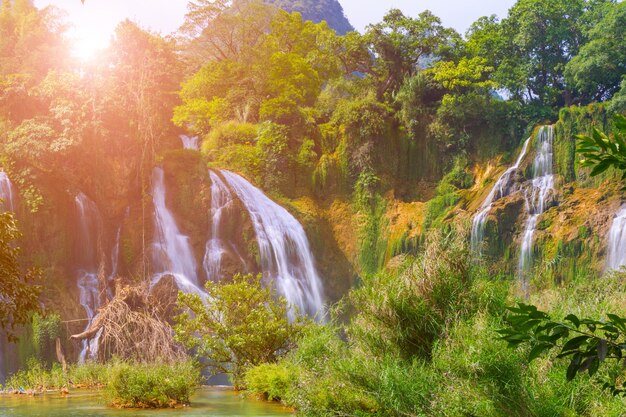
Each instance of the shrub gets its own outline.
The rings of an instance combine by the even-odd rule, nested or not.
[[[351,293],[350,299],[358,313],[347,330],[362,346],[362,350],[368,350],[374,354],[395,353],[400,357],[408,359],[417,356],[428,359],[434,341],[442,335],[448,321],[455,317],[464,315],[475,308],[475,301],[471,289],[474,278],[472,261],[466,240],[462,233],[455,232],[448,234],[438,231],[432,231],[427,239],[424,252],[415,260],[410,261],[400,273],[380,273],[365,281],[364,285]]]
[[[305,319],[291,310],[285,298],[277,294],[276,290],[271,284],[266,286],[262,285],[262,276],[244,275],[236,274],[231,282],[222,284],[209,281],[205,284],[208,296],[204,299],[196,294],[179,293],[178,306],[185,312],[176,318],[176,339],[189,349],[194,351],[198,358],[207,358],[212,371],[230,374],[235,387],[242,388],[244,383],[243,376],[246,370],[264,363],[273,363],[293,347],[295,339],[301,331]],[[290,312],[294,313],[293,321],[287,318]]]
[[[209,155],[215,151],[231,145],[254,145],[257,135],[257,126],[253,124],[247,123],[227,122],[211,130],[211,131],[203,142],[201,147],[204,154]]]
[[[38,391],[42,391],[59,388],[68,385],[68,381],[59,364],[54,364],[50,369],[46,369],[45,365],[40,361],[34,358],[30,358],[27,362],[27,367],[10,376],[5,383],[5,388],[15,390],[20,389]]]
[[[112,406],[127,408],[164,408],[190,404],[190,397],[196,389],[200,379],[200,373],[190,360],[169,365],[161,364],[144,364],[116,361],[111,364],[108,374],[108,383],[105,390],[106,401]]]
[[[287,399],[291,397],[290,392],[291,388],[295,385],[295,381],[296,369],[288,364],[271,364],[262,364],[247,371],[244,378],[245,384],[248,391],[262,396],[266,399],[271,401],[275,400],[279,401],[284,398]]]

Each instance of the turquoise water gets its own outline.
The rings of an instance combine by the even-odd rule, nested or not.
[[[96,392],[72,391],[66,398],[55,393],[32,397],[7,395],[0,396],[0,417],[72,417],[76,416],[87,417],[132,417],[136,416],[165,417],[179,417],[245,416],[282,417],[292,415],[291,411],[275,403],[269,403],[243,397],[239,394],[229,389],[206,388],[199,390],[192,399],[192,406],[180,409],[156,410],[123,410],[111,408],[104,405],[100,394]]]

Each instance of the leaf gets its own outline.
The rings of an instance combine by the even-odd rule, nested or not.
[[[570,314],[564,318],[566,319],[564,320],[572,322],[576,328],[580,327],[580,321],[577,316],[573,314]]]
[[[531,362],[537,358],[543,353],[552,347],[552,345],[547,343],[541,343],[536,345],[531,349],[531,350],[528,357],[528,362]]]
[[[606,340],[602,339],[598,344],[597,353],[598,351],[597,356],[599,359],[599,361],[603,361],[606,359],[608,351],[608,344]]]
[[[577,353],[572,359],[568,367],[566,375],[567,379],[568,382],[574,379],[578,371],[579,367],[582,357],[580,353]]]
[[[569,351],[578,349],[579,347],[589,339],[589,338],[590,337],[582,335],[584,336],[579,336],[571,339],[567,342],[565,344],[562,348],[561,353],[563,353]]]
[[[597,356],[592,358],[593,359],[589,368],[589,375],[592,376],[598,371],[599,367],[600,361]]]
[[[601,162],[593,168],[590,174],[593,177],[599,175],[607,170],[611,165],[610,161],[606,160],[604,160]]]

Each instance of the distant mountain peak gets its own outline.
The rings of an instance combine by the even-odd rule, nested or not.
[[[318,23],[322,21],[326,21],[330,27],[336,31],[340,35],[345,35],[347,32],[355,30],[345,15],[342,7],[338,0],[265,0],[266,3],[274,5],[288,12],[297,12],[301,13],[304,19]]]

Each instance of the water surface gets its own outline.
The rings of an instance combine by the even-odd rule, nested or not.
[[[73,417],[77,416],[86,417],[133,417],[137,416],[164,417],[188,417],[237,416],[282,417],[292,415],[291,411],[277,404],[260,401],[245,397],[229,389],[204,388],[198,391],[192,399],[192,406],[179,409],[156,410],[118,409],[108,407],[104,405],[101,394],[97,392],[73,391],[66,398],[56,393],[37,396],[33,397],[8,395],[0,397],[0,417]]]

